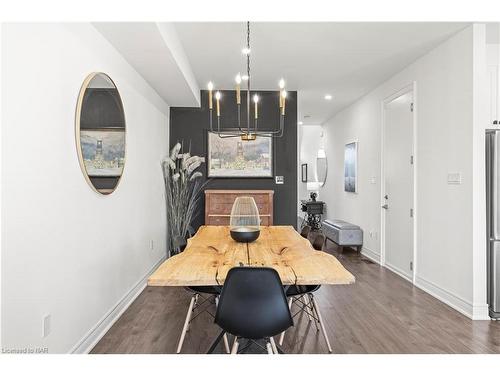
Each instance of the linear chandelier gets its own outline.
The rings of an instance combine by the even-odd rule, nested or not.
[[[207,84],[209,99],[210,131],[217,134],[222,138],[239,137],[244,141],[252,141],[258,137],[282,137],[284,128],[285,110],[287,93],[285,90],[285,82],[281,78],[279,82],[279,107],[278,112],[279,118],[279,122],[278,126],[273,127],[274,130],[259,129],[258,125],[259,105],[259,97],[257,93],[254,93],[253,98],[254,107],[253,116],[253,121],[251,121],[251,94],[250,53],[250,22],[247,22],[247,42],[246,47],[242,51],[246,56],[247,73],[242,76],[239,72],[235,78],[236,84],[237,125],[230,128],[221,126],[221,116],[220,105],[221,95],[220,91],[215,92],[216,108],[216,118],[217,124],[214,128],[213,119],[213,93],[214,85],[211,81]],[[242,81],[246,81],[246,124],[243,124],[241,118],[241,85]]]

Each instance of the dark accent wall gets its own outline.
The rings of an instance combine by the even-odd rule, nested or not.
[[[274,176],[284,176],[285,184],[275,184],[275,178],[211,178],[206,189],[257,189],[274,190],[274,225],[292,225],[296,226],[297,206],[297,92],[287,92],[286,113],[283,138],[273,138],[273,164]],[[205,89],[201,94],[201,108],[172,107],[170,111],[170,148],[176,143],[182,141],[186,147],[191,143],[191,154],[207,157],[207,132],[209,128],[208,93]],[[259,108],[259,129],[269,129],[273,126],[277,127],[279,118],[278,109],[278,91],[256,91],[260,97]],[[227,127],[237,123],[236,91],[222,91],[221,110],[222,125]],[[205,201],[203,195],[198,216],[195,220],[195,230],[204,223],[204,209]],[[242,119],[246,119],[246,93],[242,92]],[[202,169],[205,179],[207,174],[206,163]],[[214,99],[214,115],[215,113],[215,97]],[[253,117],[253,102],[251,112]]]

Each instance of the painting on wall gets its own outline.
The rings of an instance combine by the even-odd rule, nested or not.
[[[344,190],[347,192],[357,193],[357,142],[352,142],[345,145],[344,158]]]
[[[273,177],[273,162],[272,137],[258,137],[253,141],[242,141],[240,137],[220,138],[216,133],[208,132],[208,160],[207,167],[208,171],[207,176],[211,178],[269,178]]]
[[[85,168],[89,177],[112,177],[121,176],[124,165],[125,155],[125,132],[114,130],[81,130],[80,135],[80,142],[82,151],[82,155]]]

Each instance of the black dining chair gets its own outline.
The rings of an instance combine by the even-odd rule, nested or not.
[[[259,267],[234,267],[228,273],[220,297],[215,317],[215,323],[223,330],[209,349],[208,353],[212,353],[224,334],[228,333],[235,336],[231,351],[232,354],[238,354],[239,339],[249,339],[249,345],[255,344],[266,350],[270,354],[278,354],[278,349],[272,337],[277,335],[293,325],[293,320],[287,302],[283,286],[277,271],[271,268]],[[266,340],[266,348],[262,347],[256,340]]]
[[[302,237],[307,239],[309,234],[311,230],[311,227],[307,225],[305,226],[301,229],[301,233],[300,234]]]
[[[301,313],[305,313],[309,316],[309,320],[314,321],[317,331],[321,330],[330,353],[332,352],[332,349],[329,340],[318,305],[314,297],[313,293],[317,291],[322,285],[292,285],[287,289],[286,294],[288,300],[290,311],[293,305],[299,306],[299,310],[292,316],[294,317]],[[319,232],[312,242],[312,245],[315,250],[321,251],[325,242],[325,236]],[[285,332],[283,331],[280,336],[279,342],[280,346],[283,344]]]
[[[323,248],[325,241],[325,236],[322,234],[317,234],[312,243],[313,248],[320,251],[324,249]]]

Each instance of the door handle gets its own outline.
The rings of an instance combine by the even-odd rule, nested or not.
[[[388,205],[389,204],[385,204],[381,206],[382,208],[387,210],[389,208]]]

